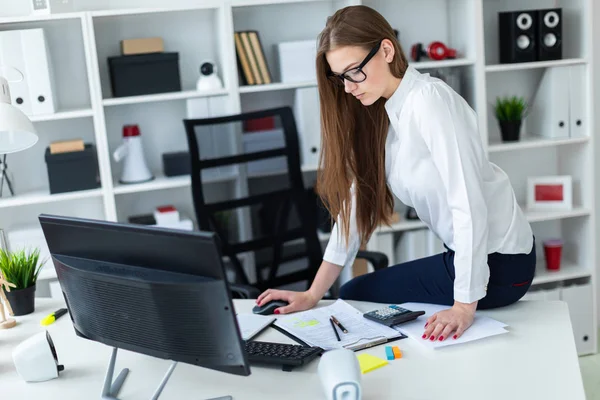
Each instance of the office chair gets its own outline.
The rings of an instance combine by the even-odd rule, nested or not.
[[[220,239],[223,254],[230,259],[229,269],[234,277],[231,283],[239,285],[241,295],[247,298],[266,289],[306,281],[306,288],[310,286],[322,261],[323,252],[317,231],[317,221],[315,207],[311,202],[303,181],[297,130],[293,113],[291,107],[282,107],[227,116],[184,120],[191,161],[191,177],[193,202],[198,224],[201,230],[215,231]],[[281,160],[283,156],[288,171],[283,170],[282,174],[287,175],[288,187],[240,198],[223,200],[209,203],[206,199],[203,183],[202,170],[252,162],[274,158]],[[222,157],[206,158],[202,159],[200,155],[199,136],[203,133],[201,128],[230,123],[241,123],[263,119],[270,117],[278,117],[284,137],[284,145],[277,148]],[[252,206],[261,206],[269,211],[271,216],[267,230],[259,237],[243,242],[233,243],[218,220],[217,214],[223,211]],[[244,270],[238,254],[242,253],[263,251],[270,249],[272,255],[268,263],[256,266],[257,281],[252,283]],[[357,257],[367,259],[376,270],[388,267],[388,260],[385,254],[366,251],[360,251]],[[307,259],[307,264],[304,269],[280,275],[279,267],[283,263],[301,258]],[[302,250],[290,255],[285,254],[284,244],[303,239],[305,244]],[[289,227],[291,209],[296,210],[300,227]],[[266,268],[268,275],[266,279],[262,275]]]

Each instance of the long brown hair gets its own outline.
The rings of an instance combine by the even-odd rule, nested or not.
[[[328,51],[341,46],[359,46],[368,51],[383,39],[390,39],[395,49],[394,60],[389,64],[392,75],[398,78],[403,78],[408,63],[392,28],[382,15],[367,6],[350,6],[339,10],[327,19],[326,26],[320,35],[316,62],[318,87],[320,100],[321,138],[322,151],[319,162],[319,172],[317,178],[317,190],[324,204],[334,218],[340,216],[343,235],[348,242],[350,217],[352,206],[351,186],[354,182],[357,229],[362,243],[366,243],[377,226],[381,223],[389,224],[394,205],[394,199],[386,183],[385,168],[385,145],[389,123],[385,108],[385,99],[381,98],[369,106],[365,106],[344,91],[343,87],[331,82],[327,75],[331,71],[325,56]]]

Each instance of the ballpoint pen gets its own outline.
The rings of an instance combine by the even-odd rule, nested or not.
[[[338,341],[342,341],[341,340],[336,328],[335,327],[333,320],[330,317],[330,322],[332,327],[334,331]]]
[[[344,333],[348,333],[347,329],[332,315],[331,314],[331,319]]]

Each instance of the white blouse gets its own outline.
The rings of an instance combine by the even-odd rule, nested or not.
[[[530,253],[533,245],[533,232],[517,202],[508,177],[499,167],[488,161],[482,145],[475,112],[462,97],[441,80],[422,73],[409,66],[398,88],[385,104],[390,123],[385,149],[386,180],[394,195],[406,205],[414,208],[420,218],[455,254],[454,300],[465,303],[471,303],[485,297],[489,275],[486,255],[496,252],[507,254]],[[324,254],[324,260],[343,267],[353,264],[360,245],[356,227],[354,202],[353,202],[348,247],[336,222]]]

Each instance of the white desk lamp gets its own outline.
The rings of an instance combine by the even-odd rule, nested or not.
[[[24,113],[11,104],[11,100],[8,82],[4,77],[0,76],[0,154],[3,154],[0,164],[0,198],[2,195],[2,191],[5,179],[12,196],[14,194],[10,180],[6,174],[7,167],[6,162],[6,154],[17,152],[30,148],[37,143],[38,137],[35,129],[32,123]]]
[[[29,148],[36,144],[38,139],[34,126],[25,114],[11,104],[11,100],[8,82],[4,77],[0,76],[0,154],[3,154],[0,164],[0,198],[2,194],[5,179],[12,196],[14,194],[10,180],[6,174],[6,154],[21,151]],[[2,274],[0,274],[0,329],[12,328],[16,322],[12,319],[6,319],[4,311],[4,301],[7,305],[10,313],[10,306],[3,292],[4,287],[10,284],[2,279]],[[0,231],[0,246],[6,247],[2,231]]]

